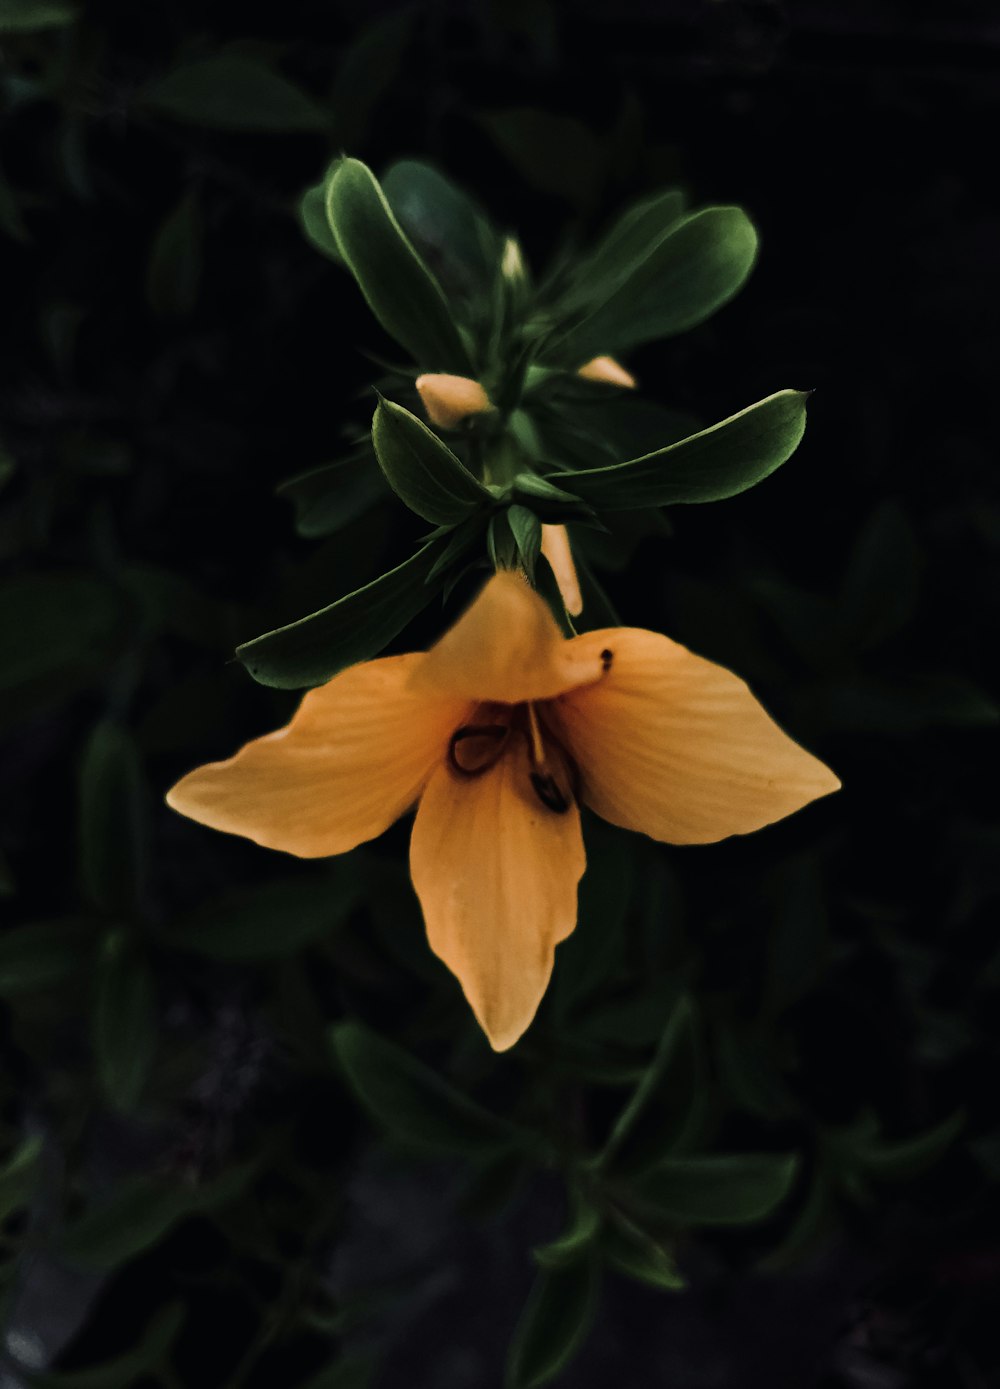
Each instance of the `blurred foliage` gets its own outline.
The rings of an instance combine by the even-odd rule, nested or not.
[[[661,14],[510,4],[386,7],[358,27],[356,11],[303,2],[254,21],[226,6],[0,0],[4,339],[0,394],[0,992],[4,1059],[0,1193],[5,1385],[332,1389],[501,1383],[513,1386],[605,1383],[631,1364],[679,1385],[773,1383],[983,1385],[997,1369],[990,1319],[999,1280],[995,902],[1000,831],[984,765],[998,717],[988,650],[1000,534],[992,455],[998,205],[970,135],[997,113],[972,4],[952,8],[946,33],[866,8],[864,49],[842,8],[666,4]],[[471,590],[414,589],[457,537],[417,551],[427,525],[392,497],[367,441],[372,375],[399,380],[398,347],[374,325],[321,215],[329,165],[346,150],[369,164],[453,305],[474,304],[478,269],[514,233],[568,304],[599,281],[621,312],[580,316],[563,357],[626,349],[644,395],[617,408],[585,386],[511,422],[551,471],[594,470],[675,442],[787,383],[816,390],[805,445],[782,473],[718,507],[616,512],[610,534],[579,529],[589,596],[740,671],[788,727],[843,775],[840,797],[746,842],[672,851],[590,822],[579,928],[562,947],[538,1021],[510,1055],[493,1056],[427,944],[405,871],[402,829],[338,861],[297,865],[177,819],[161,803],[176,775],[279,723],[295,697],[252,682],[233,649],[391,571],[395,649],[430,641]],[[693,330],[682,303],[613,277],[618,252],[690,204],[730,218],[745,203],[761,231],[761,263],[741,297]],[[507,498],[532,516],[538,493]]]

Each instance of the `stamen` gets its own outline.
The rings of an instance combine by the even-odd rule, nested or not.
[[[556,813],[562,814],[568,811],[571,803],[556,782],[553,775],[531,772],[530,779],[532,786],[539,800],[549,809]]]
[[[606,648],[601,651],[600,656],[603,670],[606,674],[611,668],[614,654],[611,649]]]
[[[530,744],[530,753],[533,764],[537,767],[543,766],[546,760],[544,743],[534,703],[528,702],[527,708]]]
[[[449,765],[463,776],[474,777],[481,775],[493,767],[503,754],[509,728],[500,724],[463,725],[453,734],[449,744],[448,755]]]

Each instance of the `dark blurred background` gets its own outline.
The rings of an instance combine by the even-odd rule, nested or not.
[[[560,1232],[564,1197],[556,1178],[412,1157],[385,1143],[332,1071],[322,1037],[328,1019],[359,1016],[499,1107],[576,1104],[600,1131],[657,1038],[658,980],[688,981],[704,1016],[720,1148],[795,1147],[806,1164],[796,1202],[766,1230],[685,1240],[686,1294],[661,1293],[609,1275],[587,1346],[560,1384],[669,1384],[672,1389],[986,1389],[998,1372],[1000,1118],[996,1101],[1000,828],[989,765],[998,715],[993,670],[1000,530],[994,410],[1000,343],[1000,197],[992,141],[1000,119],[1000,19],[990,3],[733,0],[385,5],[128,3],[0,0],[2,364],[0,368],[0,910],[3,1283],[9,1365],[0,1384],[440,1388],[500,1385],[505,1348],[532,1279],[531,1247]],[[542,1043],[494,1063],[423,938],[405,880],[405,826],[363,854],[328,923],[333,867],[297,864],[178,820],[161,803],[176,776],[284,720],[295,697],[257,687],[231,657],[236,643],[330,601],[409,554],[421,526],[368,477],[331,537],[299,538],[278,483],[339,456],[369,421],[374,357],[397,357],[346,275],[308,244],[295,216],[299,195],[343,148],[378,170],[403,155],[429,160],[473,193],[539,268],[568,229],[582,241],[642,192],[680,182],[697,202],[741,203],[760,228],[761,259],[746,289],[705,326],[629,359],[644,395],[711,423],[782,387],[814,388],[804,445],[780,472],[752,492],[718,505],[674,509],[672,537],[649,537],[605,584],[625,622],[659,628],[740,672],[845,782],[840,796],[753,839],[698,852],[619,845],[603,905],[587,887],[576,956],[563,946]],[[220,53],[273,74],[263,89],[179,90],[167,73]],[[449,615],[434,605],[395,645],[430,641]],[[260,941],[233,945],[225,927],[243,913],[259,923]],[[277,947],[288,912],[320,927]],[[819,1190],[815,1229],[798,1217]],[[884,1163],[864,1158],[877,1132]]]

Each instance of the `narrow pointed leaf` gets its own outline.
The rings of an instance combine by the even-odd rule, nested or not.
[[[309,538],[319,538],[338,533],[363,514],[378,500],[386,496],[385,480],[375,463],[366,440],[365,446],[344,458],[293,477],[276,488],[276,494],[287,498],[295,507],[295,525],[298,535]]]
[[[966,1117],[964,1110],[959,1109],[943,1122],[911,1138],[902,1140],[872,1139],[857,1146],[853,1154],[870,1175],[879,1178],[902,1178],[916,1175],[934,1164],[952,1144],[965,1125]]]
[[[434,1071],[359,1022],[342,1022],[331,1031],[332,1047],[344,1077],[358,1101],[387,1132],[406,1143],[420,1147],[483,1155],[521,1141],[524,1136],[515,1128],[461,1093]]]
[[[573,1218],[565,1232],[555,1240],[535,1248],[534,1257],[538,1264],[546,1268],[558,1268],[574,1262],[587,1254],[601,1226],[600,1214],[593,1206],[582,1200],[578,1200]]]
[[[649,1067],[617,1121],[601,1156],[601,1166],[606,1171],[637,1172],[651,1167],[700,1129],[706,1097],[705,1064],[693,1006],[689,999],[681,996],[675,1005],[657,1051]]]
[[[660,1164],[630,1188],[634,1195],[661,1218],[679,1226],[700,1225],[736,1225],[756,1222],[767,1217],[787,1196],[795,1180],[799,1165],[797,1154],[728,1154],[672,1158]]]
[[[330,180],[327,193],[327,214],[337,246],[374,314],[385,329],[427,371],[475,376],[474,367],[450,312],[442,290],[402,230],[372,172],[360,161],[344,158]]]
[[[674,222],[602,301],[552,345],[552,356],[575,367],[597,355],[620,350],[684,332],[702,322],[735,295],[749,274],[755,260],[757,244],[756,230],[742,209],[735,207],[708,207]]]
[[[542,534],[540,521],[534,512],[523,506],[515,504],[507,509],[507,521],[516,543],[520,563],[530,582],[534,582],[535,568],[541,549]]]
[[[594,1312],[598,1282],[596,1261],[586,1258],[561,1268],[541,1271],[537,1277],[511,1343],[507,1369],[506,1389],[538,1389],[552,1380],[570,1361],[582,1345]]]
[[[330,862],[327,873],[318,877],[281,879],[249,888],[237,888],[209,901],[179,921],[169,934],[168,943],[175,948],[217,959],[249,961],[269,960],[288,955],[329,936],[347,918],[357,903],[361,885],[357,866],[351,857],[341,856]]]
[[[293,689],[323,684],[348,665],[374,656],[426,606],[446,581],[441,573],[429,578],[443,546],[440,540],[428,544],[398,567],[325,608],[241,645],[235,654],[256,681],[272,687]]]
[[[602,1252],[611,1266],[635,1280],[663,1291],[681,1291],[686,1285],[686,1281],[677,1268],[672,1252],[661,1242],[641,1229],[619,1213],[615,1213],[606,1225],[601,1241]]]
[[[148,803],[141,765],[135,743],[127,729],[106,722],[95,729],[86,745],[80,772],[80,872],[87,898],[104,912],[127,914],[136,910],[142,895],[148,857]]]
[[[74,919],[33,922],[0,933],[0,997],[9,998],[52,987],[71,977],[82,968],[94,943],[85,923]]]
[[[95,1003],[93,1019],[93,1037],[98,1076],[107,1102],[117,1111],[127,1112],[135,1108],[147,1079],[156,1043],[155,993],[152,974],[146,961],[123,932],[114,932],[104,943],[98,959]]]
[[[600,511],[716,501],[739,494],[765,479],[791,456],[804,434],[807,393],[785,389],[694,435],[648,455],[616,465],[548,475],[549,482],[571,491]]]
[[[389,484],[411,510],[436,525],[454,525],[467,518],[474,509],[493,506],[494,498],[456,456],[424,423],[403,407],[380,397],[373,421],[372,438],[379,464]]]

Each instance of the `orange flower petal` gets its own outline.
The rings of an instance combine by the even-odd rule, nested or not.
[[[416,800],[435,763],[445,758],[450,734],[468,712],[465,701],[429,700],[410,691],[411,677],[425,656],[416,654],[385,658],[350,667],[325,685],[306,694],[289,726],[248,743],[229,760],[199,767],[181,779],[166,796],[171,808],[201,823],[301,857],[315,857],[341,853],[379,835]]]
[[[637,629],[618,628],[586,634],[570,644],[610,652],[611,664],[603,683],[565,695],[553,707],[582,775],[584,801],[608,821],[670,843],[704,843],[756,830],[839,788],[840,782],[830,769],[784,734],[739,677],[661,635]]]
[[[566,525],[556,524],[541,524],[541,551],[550,565],[566,609],[570,616],[578,616],[583,610],[583,601]]]
[[[564,639],[543,599],[519,575],[507,570],[492,577],[467,611],[427,655],[414,680],[414,688],[433,689],[471,700],[513,703],[548,698],[601,678],[602,668],[599,653]]]
[[[431,423],[443,428],[453,428],[470,415],[489,412],[493,406],[483,386],[472,378],[442,373],[423,374],[416,378],[415,385]]]
[[[580,377],[613,385],[628,389],[634,389],[636,385],[635,377],[611,356],[604,355],[593,358],[578,368],[577,373]]]
[[[513,1045],[531,1023],[551,974],[555,945],[574,930],[577,911],[577,885],[586,865],[578,811],[574,803],[562,814],[546,808],[530,788],[527,742],[519,735],[497,765],[477,777],[463,777],[446,766],[435,769],[421,799],[413,829],[410,858],[412,880],[422,906],[431,948],[458,978],[469,1003],[494,1049],[503,1051]]]

